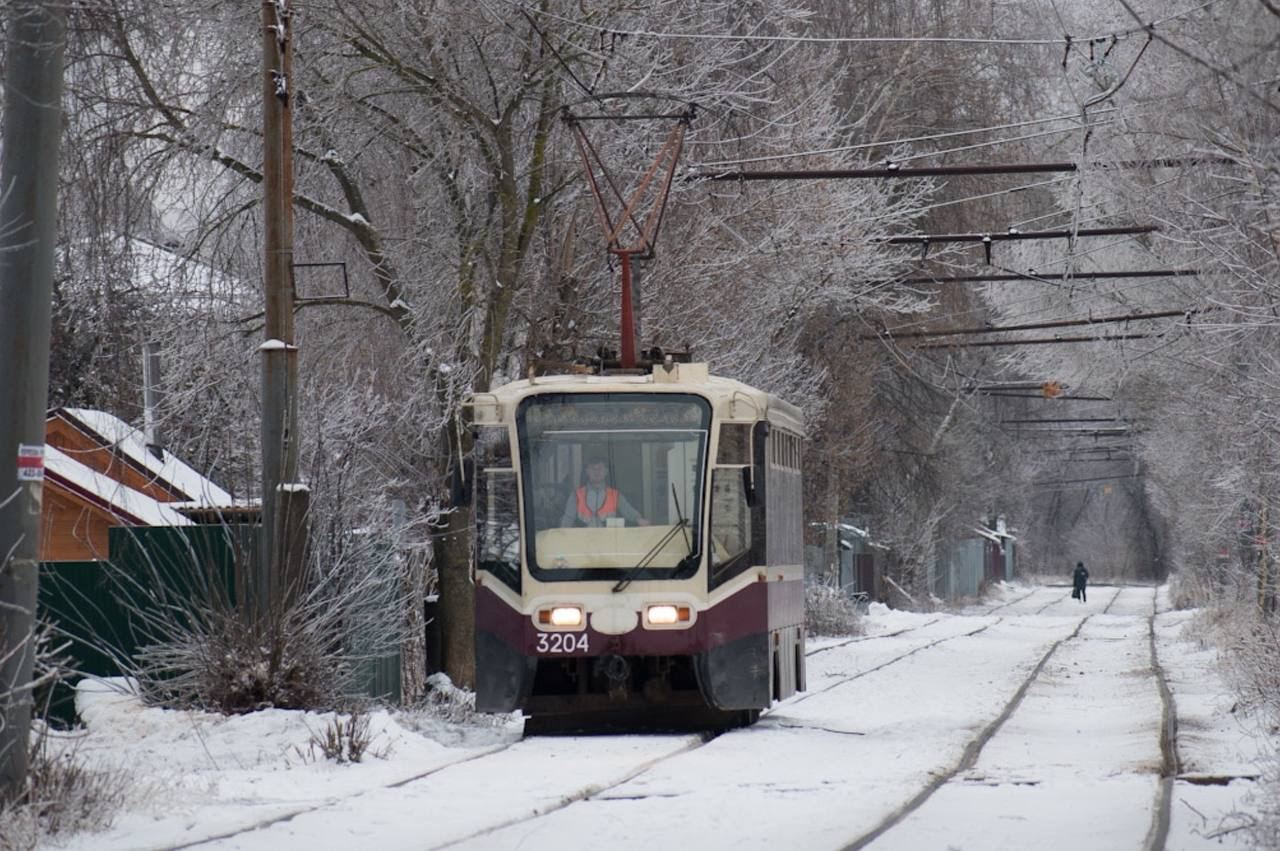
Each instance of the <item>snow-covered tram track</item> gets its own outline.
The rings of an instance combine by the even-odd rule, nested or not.
[[[1034,610],[1034,614],[1038,615],[1043,614],[1055,605],[1077,606],[1081,605],[1071,597],[1069,592],[1063,591],[1061,595]],[[1123,587],[1116,587],[1111,589],[1113,593],[1102,609],[1102,614],[1109,614],[1112,607],[1120,597],[1123,591]],[[1093,589],[1095,595],[1099,592],[1100,588],[1096,587]]]
[[[1195,628],[1196,611],[1173,608],[1163,587],[1155,591],[1159,609],[1154,624],[1158,669],[1164,688],[1169,689],[1168,714],[1163,731],[1165,744],[1160,822],[1153,822],[1153,828],[1166,829],[1175,848],[1183,836],[1203,837],[1200,847],[1243,847],[1250,844],[1239,833],[1256,823],[1257,814],[1250,802],[1268,799],[1259,784],[1263,777],[1262,768],[1273,752],[1265,739],[1249,734],[1265,722],[1251,711],[1251,707],[1228,689],[1222,677],[1222,651]]]
[[[715,738],[714,733],[658,736],[610,736],[531,738],[489,748],[418,775],[362,791],[290,809],[232,830],[177,845],[163,846],[166,851],[219,848],[272,851],[296,846],[295,837],[320,834],[329,838],[325,848],[403,847],[404,817],[410,813],[431,813],[410,847],[417,851],[446,848],[473,841],[482,843],[489,834],[552,814],[577,802],[622,786],[660,763],[700,748]],[[476,807],[475,792],[483,788],[491,797],[491,805]],[[534,773],[529,770],[530,765],[547,767]]]
[[[1018,604],[1038,593],[1039,588],[1032,588],[1032,590],[1023,595],[1017,597],[1003,602],[986,609],[985,614],[993,614],[998,611]]]
[[[424,851],[456,847],[468,842],[479,840],[503,830],[540,819],[578,803],[623,786],[662,763],[700,748],[714,739],[717,734],[703,734],[687,737],[683,746],[626,769],[619,775],[604,782],[586,785],[564,795],[560,799],[521,814],[486,826],[467,835],[458,837],[443,843],[424,846]]]
[[[958,761],[951,767],[935,774],[918,792],[871,829],[842,847],[842,851],[855,851],[866,847],[886,834],[917,810],[939,790],[958,776],[974,767],[982,750],[1014,713],[1046,665],[1062,644],[1077,637],[1090,616],[1085,616],[1070,634],[1052,643],[996,717],[986,724],[966,745]]]
[[[664,763],[687,755],[718,738],[713,735],[704,735],[696,740],[690,739],[684,747],[646,761],[622,772],[610,782],[588,784],[565,794],[558,800],[447,842],[424,846],[431,851],[476,842],[482,844],[485,837],[547,817],[575,804],[609,796],[610,800],[642,800],[653,796],[647,795],[610,794]],[[846,676],[815,691],[800,693],[784,705],[792,707],[810,697],[828,692],[837,687],[877,672],[917,654],[947,642],[977,635],[1000,623],[1002,619],[997,619],[976,628],[968,627],[954,633],[930,639],[911,649]],[[766,711],[756,726],[761,729],[773,727],[805,727],[835,734],[861,735],[855,731],[791,724],[781,721],[775,724],[770,722],[770,711]],[[905,633],[918,631],[935,626],[945,619],[937,618],[915,627],[880,636],[865,636],[860,639],[899,637]]]
[[[1075,614],[1081,603],[1071,597],[1071,587],[1067,585],[1042,585],[1034,588],[1029,592],[993,606],[982,607],[974,606],[965,611],[968,615],[990,615],[997,612],[1005,616],[1031,616],[1055,613],[1050,611],[1057,606],[1063,607],[1062,614]],[[1101,593],[1111,592],[1102,610],[1102,614],[1107,614],[1126,586],[1093,586],[1089,589],[1095,596]]]
[[[1026,676],[990,680],[1003,695],[1016,686],[1015,696],[987,708],[1000,713],[973,738],[950,737],[944,752],[963,751],[956,768],[928,767],[931,791],[970,769],[988,740],[998,731],[1059,645],[1075,637],[1087,619],[1059,618],[1042,622],[1026,614],[1003,617],[937,617],[910,629],[861,638],[819,656],[826,675],[810,676],[810,690],[776,707],[755,726],[717,738],[692,736],[604,737],[527,740],[488,749],[416,776],[351,795],[277,812],[243,828],[170,848],[280,849],[301,836],[321,834],[335,838],[331,847],[407,847],[394,841],[396,822],[401,837],[405,812],[431,812],[412,848],[506,848],[517,837],[531,838],[532,847],[541,847],[564,826],[591,823],[623,806],[645,809],[669,805],[681,811],[698,798],[696,777],[710,765],[716,774],[725,758],[774,763],[784,752],[768,755],[793,736],[806,737],[804,748],[856,755],[874,735],[882,748],[895,725],[878,727],[860,715],[832,718],[832,703],[850,705],[835,694],[842,686],[872,695],[891,682],[902,682],[924,670],[952,667],[961,660],[985,657],[985,648],[1012,648],[1030,640],[1025,650],[1008,656]],[[824,826],[817,847],[841,847],[848,840],[850,821]],[[861,823],[881,832],[893,827],[882,818],[895,805],[881,796],[883,806],[864,813]],[[837,772],[824,794],[866,783],[854,773]],[[787,788],[786,772],[780,777],[742,780],[745,789]],[[1005,664],[987,659],[974,675],[985,681]],[[476,789],[482,789],[495,806],[479,807],[473,803]],[[892,673],[901,664],[917,670],[900,676]],[[900,804],[898,822],[914,810]],[[831,743],[844,740],[853,748],[832,749]],[[545,771],[530,772],[529,766],[546,766]]]
[[[855,636],[827,643],[807,651],[806,656],[811,659],[823,653],[861,643],[895,638],[926,630],[946,620],[945,616],[939,615],[921,623],[878,634]],[[1048,586],[1038,586],[1021,595],[994,605],[976,606],[972,607],[974,611],[966,612],[971,616],[991,616],[1000,611],[1014,607],[1035,596],[1045,596]],[[1029,612],[1006,611],[1003,616],[1015,616],[1031,614],[1042,614],[1050,607],[1064,602],[1067,597],[1065,593],[1054,592],[1051,599]],[[1118,592],[1113,594],[1103,611],[1104,615],[1119,596]]]
[[[1162,851],[1169,835],[1174,785],[1179,778],[1174,700],[1158,658],[1155,625],[1157,610],[1154,597],[1146,616],[1130,613],[1109,616],[1104,612],[1085,615],[1073,631],[1050,646],[1000,713],[982,728],[951,767],[933,774],[908,800],[842,848],[993,847],[1031,847],[1072,835],[1079,847],[1128,847]],[[1079,748],[1062,746],[1062,729],[1053,730],[1053,720],[1072,722],[1074,710],[1079,712],[1077,734],[1086,736]],[[1151,797],[1151,808],[1116,807],[1117,802],[1141,797],[1144,788]],[[962,816],[974,810],[1003,814],[977,823]],[[1081,669],[1082,662],[1109,659],[1093,671]],[[1063,802],[1058,789],[1073,788],[1074,801]],[[1125,591],[1117,591],[1104,609],[1110,610]],[[1105,759],[1079,755],[1095,750],[1105,753]],[[993,795],[999,796],[1000,806],[992,807]],[[1099,740],[1102,747],[1090,748],[1089,742]],[[1146,737],[1132,735],[1145,729]]]
[[[948,642],[978,635],[1001,623],[1004,618],[996,618],[975,628],[959,619],[948,620],[943,626],[957,630],[935,638],[928,638],[922,643],[904,652],[898,652],[886,659],[864,667],[851,674],[845,673],[835,676],[831,681],[815,688],[812,683],[808,690],[796,695],[786,702],[785,706],[792,707],[837,688],[901,662],[917,654]],[[923,632],[928,628],[942,623],[944,619],[936,619],[911,630],[903,630],[885,637],[898,637],[909,632]],[[766,722],[772,711],[763,714],[761,721]],[[814,680],[821,678],[811,674],[809,679]]]
[[[893,631],[872,635],[860,635],[837,641],[807,650],[805,656],[811,658],[823,653],[863,642],[895,638],[904,635],[933,626],[944,619],[941,617],[935,617],[923,623],[898,629]]]
[[[164,851],[205,848],[275,849],[288,842],[292,822],[335,817],[340,822],[350,810],[362,812],[370,807],[381,808],[381,800],[390,797],[420,798],[422,789],[468,785],[464,776],[476,772],[503,777],[515,776],[503,766],[507,756],[520,765],[533,761],[527,752],[532,748],[547,750],[546,759],[576,764],[578,760],[554,753],[572,739],[527,739],[490,747],[406,778],[343,796],[335,796],[275,810],[268,816],[247,822],[236,829],[202,837],[180,844],[163,846]],[[658,745],[660,753],[645,752],[586,782],[561,786],[549,792],[515,817],[443,830],[444,838],[437,842],[427,838],[422,849],[446,848],[475,840],[504,829],[547,816],[576,803],[614,791],[664,762],[701,747],[715,736],[690,735],[645,737],[641,741]],[[876,636],[858,636],[852,643],[897,640],[895,653],[885,659],[874,658],[871,663],[790,701],[788,705],[828,692],[841,685],[875,673],[940,644],[980,634],[1001,621],[997,617],[975,628],[970,621],[937,617],[916,626]],[[910,632],[923,642],[903,652],[900,642]],[[614,743],[627,737],[592,737],[581,741]],[[797,726],[781,722],[771,725],[767,711],[758,726]],[[583,777],[583,770],[565,768],[565,777]],[[432,833],[440,837],[442,824],[438,818]],[[831,647],[817,648],[815,652],[845,646],[849,641]],[[943,629],[941,637],[929,634]],[[832,728],[826,732],[848,732]]]
[[[700,847],[773,848],[782,847],[837,848],[847,844],[852,825],[874,826],[883,814],[900,805],[902,795],[945,766],[946,755],[962,751],[982,718],[1000,710],[1050,646],[1078,628],[1080,619],[948,617],[930,629],[948,634],[901,638],[881,646],[868,641],[825,656],[829,665],[842,662],[851,669],[830,687],[797,696],[777,706],[756,725],[718,737],[706,746],[659,762],[627,783],[589,795],[569,806],[463,843],[467,849],[537,849],[562,847],[563,836],[592,837],[595,846],[638,850],[652,846],[654,825],[699,826],[689,842]],[[930,679],[941,674],[945,688],[930,688]],[[954,679],[955,670],[968,670],[966,680]]]
[[[235,829],[201,837],[178,844],[167,844],[154,846],[154,851],[184,851],[188,849],[209,848],[221,843],[263,831],[305,815],[359,800],[364,797],[388,790],[398,789],[475,761],[484,759],[507,750],[514,746],[517,742],[509,742],[481,749],[451,761],[394,781],[341,796],[334,796],[278,810],[269,816],[240,825]],[[244,847],[237,843],[233,843],[234,847]]]
[[[827,652],[859,643],[891,639],[928,629],[947,619],[939,614],[921,623],[878,634],[866,635],[859,635],[827,643],[807,651],[805,656],[812,658]],[[1041,592],[1040,588],[1035,588],[1017,597],[991,606],[984,606],[980,614],[989,616],[1002,609],[1016,605]],[[1045,605],[1052,605],[1056,599]]]
[[[1259,790],[1259,759],[1271,751],[1249,729],[1261,720],[1225,686],[1219,647],[1204,639],[1199,612],[1173,608],[1168,588],[1147,586],[1096,590],[1085,604],[1048,588],[995,617],[976,605],[958,614],[873,613],[878,632],[809,656],[812,694],[782,702],[755,725],[716,737],[604,736],[509,741],[516,728],[462,737],[471,744],[454,749],[387,724],[388,757],[352,767],[306,760],[292,743],[284,764],[263,767],[282,746],[271,717],[255,753],[227,750],[222,740],[244,735],[245,725],[195,717],[194,734],[159,710],[121,708],[161,731],[127,750],[143,777],[162,778],[141,807],[123,814],[112,829],[67,843],[68,851],[154,851],[179,848],[344,851],[351,848],[554,851],[569,846],[648,851],[658,842],[749,851],[867,847],[874,851],[925,848],[1123,848],[1147,851],[1238,843],[1255,816],[1248,798]],[[170,773],[155,770],[193,734],[209,759],[235,762],[202,774],[203,760],[173,758]],[[104,724],[115,704],[102,703],[93,721]],[[1034,615],[1050,595],[1061,603]]]
[[[1174,697],[1169,685],[1166,673],[1160,662],[1157,650],[1156,617],[1158,610],[1158,587],[1152,587],[1152,613],[1148,620],[1148,636],[1150,664],[1161,699],[1161,713],[1160,746],[1161,752],[1160,781],[1151,826],[1143,846],[1144,851],[1162,851],[1165,847],[1170,827],[1175,784],[1180,774],[1180,763],[1177,744],[1177,711]]]

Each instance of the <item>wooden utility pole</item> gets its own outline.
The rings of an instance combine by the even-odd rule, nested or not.
[[[56,223],[65,5],[43,0],[16,0],[10,6],[6,60],[0,204],[0,805],[24,793],[28,769],[28,745],[32,708],[32,678],[43,475],[45,415],[48,391],[52,280]]]
[[[263,0],[263,113],[264,283],[265,315],[262,369],[262,415],[261,432],[263,467],[261,563],[254,595],[258,617],[277,616],[287,606],[301,579],[305,540],[306,491],[297,485],[298,447],[297,424],[297,351],[294,327],[292,95],[292,11],[288,0]]]

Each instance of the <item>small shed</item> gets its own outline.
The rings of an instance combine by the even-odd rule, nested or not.
[[[992,523],[980,525],[974,529],[985,542],[984,580],[988,582],[1009,581],[1013,579],[1016,567],[1016,537],[1008,527],[1004,517],[1000,516]]]
[[[883,578],[885,557],[890,548],[873,540],[868,529],[847,519],[839,524],[838,529],[840,576],[840,586],[848,595],[867,601],[884,600]]]

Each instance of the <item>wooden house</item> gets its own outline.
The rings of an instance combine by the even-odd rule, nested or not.
[[[108,413],[86,409],[58,408],[49,412],[46,423],[45,476],[43,492],[41,561],[84,561],[108,558],[108,529],[117,526],[191,526],[193,516],[206,516],[220,508],[235,510],[233,496],[165,449],[149,445],[142,432]]]

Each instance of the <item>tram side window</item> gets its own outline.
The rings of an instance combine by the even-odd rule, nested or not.
[[[512,467],[510,439],[508,429],[504,427],[489,427],[477,429],[475,433],[475,455],[480,466],[496,468],[508,468]]]
[[[743,467],[718,467],[713,470],[711,517],[711,547],[710,562],[713,569],[734,559],[748,550],[751,544],[751,513],[747,498]]]
[[[511,466],[510,445],[506,429],[486,428],[481,431],[476,440],[477,471],[475,507],[476,517],[478,567],[494,574],[513,587],[519,588],[520,566],[519,495],[515,473]]]
[[[751,424],[723,423],[720,427],[716,463],[723,465],[731,464],[738,465],[746,465],[751,463],[750,450],[750,442]]]
[[[768,564],[795,564],[803,561],[801,494],[802,439],[797,435],[781,428],[773,429],[768,437],[770,462],[767,478],[767,527],[765,557]]]
[[[513,470],[487,469],[481,472],[477,484],[480,497],[476,500],[477,526],[479,531],[478,550],[478,562],[482,568],[499,573],[510,571],[519,576],[519,548],[520,536],[518,518],[518,491]]]
[[[783,431],[776,431],[769,439],[769,457],[771,466],[784,469],[798,471],[801,467],[801,441],[797,436]]]

